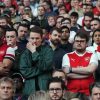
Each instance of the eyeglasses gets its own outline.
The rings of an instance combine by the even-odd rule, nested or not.
[[[56,91],[57,93],[62,91],[62,89],[60,88],[51,88],[50,87],[49,92],[53,92]]]

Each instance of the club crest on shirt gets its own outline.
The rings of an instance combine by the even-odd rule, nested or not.
[[[86,57],[85,60],[87,62],[91,61],[90,60],[90,57]]]
[[[4,51],[0,51],[0,55],[3,55],[5,52]]]

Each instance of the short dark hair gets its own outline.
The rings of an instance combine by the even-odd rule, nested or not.
[[[69,15],[71,16],[75,16],[74,17],[78,18],[79,16],[77,12],[73,12]]]
[[[95,82],[91,84],[90,83],[89,89],[90,95],[92,95],[92,91],[94,87],[100,88],[100,82]]]
[[[55,31],[56,31],[60,33],[62,32],[60,28],[54,27],[54,28],[50,30],[50,34],[54,33],[52,32]]]
[[[100,32],[100,29],[96,29],[93,33],[92,38],[94,37],[95,32]]]
[[[61,29],[62,32],[62,29],[67,29],[70,34],[70,31],[68,27],[66,26],[62,26]]]
[[[94,18],[90,21],[92,22],[93,21],[98,21],[100,24],[100,19],[98,18]]]
[[[86,43],[87,42],[89,41],[89,38],[87,34],[86,33],[82,33],[82,31],[78,31],[74,38],[74,41],[76,37],[78,37],[86,39]]]
[[[61,23],[65,21],[66,20],[68,20],[71,24],[71,19],[69,18],[63,18],[61,21]]]
[[[49,90],[49,87],[51,83],[61,83],[61,87],[63,91],[65,88],[65,83],[62,79],[55,77],[54,77],[52,78],[48,81],[47,89]]]
[[[5,31],[8,32],[14,31],[17,37],[18,35],[18,33],[16,29],[12,28],[9,28]]]
[[[94,17],[94,16],[93,12],[86,12],[84,15],[84,19],[86,15],[87,16],[93,19]]]
[[[35,27],[30,28],[30,33],[33,32],[35,32],[41,35],[41,38],[43,34],[43,30],[38,26],[33,26]]]
[[[24,27],[28,29],[30,28],[26,25],[28,24],[24,24],[20,23],[18,26],[17,30],[18,30],[20,26]]]

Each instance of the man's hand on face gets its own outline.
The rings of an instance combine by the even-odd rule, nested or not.
[[[30,42],[28,42],[26,48],[27,46],[28,51],[29,49],[33,54],[36,50],[36,44],[34,42],[34,44]]]

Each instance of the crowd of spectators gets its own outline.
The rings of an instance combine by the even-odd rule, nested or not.
[[[0,0],[0,100],[100,100],[100,0]]]

